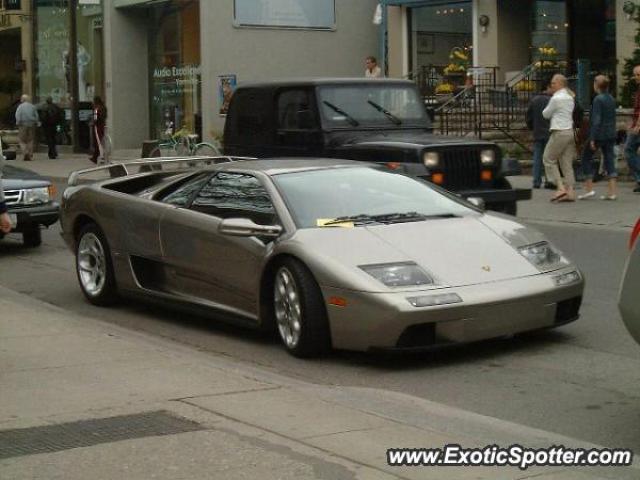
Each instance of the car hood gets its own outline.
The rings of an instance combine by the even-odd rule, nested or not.
[[[522,230],[510,238],[501,236],[507,231],[506,225],[502,225],[503,231],[498,233],[499,229],[488,226],[492,219],[486,220],[484,215],[455,218],[350,228],[330,227],[299,230],[291,240],[303,248],[321,284],[368,291],[389,291],[358,267],[363,265],[413,261],[429,272],[440,285],[453,287],[478,284],[535,275],[541,273],[515,249],[518,244],[531,243],[524,227],[512,222]]]
[[[409,130],[393,130],[369,132],[365,131],[352,131],[339,133],[335,133],[332,137],[331,142],[332,145],[360,147],[373,146],[412,146],[421,148],[427,146],[464,145],[465,147],[474,146],[493,146],[490,142],[474,139],[442,136],[429,133],[425,130],[417,129]]]
[[[2,171],[2,178],[3,188],[6,190],[14,190],[28,188],[44,187],[50,185],[50,181],[34,172],[26,169],[5,164],[5,165]]]

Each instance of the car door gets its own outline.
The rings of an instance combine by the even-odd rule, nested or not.
[[[257,316],[259,285],[262,265],[268,249],[268,241],[254,237],[249,238],[228,236],[219,233],[219,226],[223,219],[235,217],[248,218],[259,224],[274,224],[276,220],[275,210],[267,191],[258,178],[245,173],[219,172],[211,177],[195,196],[188,208],[177,208],[167,211],[161,221],[160,232],[164,261],[172,278],[172,288],[181,295],[195,297],[253,317]]]
[[[315,107],[315,100],[312,90],[307,88],[280,89],[275,98],[277,127],[276,136],[276,149],[281,156],[310,156],[322,154],[322,138],[318,114]]]

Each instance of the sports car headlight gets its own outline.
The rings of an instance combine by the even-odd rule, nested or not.
[[[535,244],[525,246],[518,249],[519,253],[529,260],[532,264],[540,270],[545,271],[559,267],[568,263],[561,253],[556,249],[547,241],[543,241]]]
[[[359,266],[360,268],[380,282],[389,287],[421,286],[426,285],[431,285],[435,282],[430,275],[413,262],[403,262],[399,263],[381,264]]]
[[[495,161],[495,151],[490,149],[488,150],[482,150],[480,156],[482,165],[484,166],[488,166],[492,165]]]
[[[49,187],[40,187],[38,188],[32,188],[24,190],[23,201],[24,204],[41,204],[48,203],[50,200]]]
[[[425,152],[423,155],[423,161],[424,165],[428,168],[434,168],[438,167],[439,163],[439,154],[436,152],[430,151],[432,152]]]

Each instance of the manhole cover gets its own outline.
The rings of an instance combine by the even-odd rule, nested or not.
[[[84,447],[130,439],[140,438],[152,436],[161,436],[203,430],[203,426],[195,422],[175,416],[166,411],[154,411],[145,413],[88,420],[29,428],[0,431],[0,459],[34,454],[55,452],[80,447]]]

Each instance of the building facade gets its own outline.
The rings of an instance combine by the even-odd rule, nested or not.
[[[383,29],[387,32],[386,39],[379,44],[380,56],[386,60],[389,76],[407,76],[426,65],[450,63],[452,55],[457,64],[464,63],[477,66],[498,66],[502,80],[536,62],[546,62],[552,64],[564,64],[587,58],[594,70],[619,73],[623,60],[633,52],[636,24],[624,10],[637,3],[629,0],[425,0],[382,0],[386,13]],[[467,57],[464,61],[457,59],[461,55]]]

